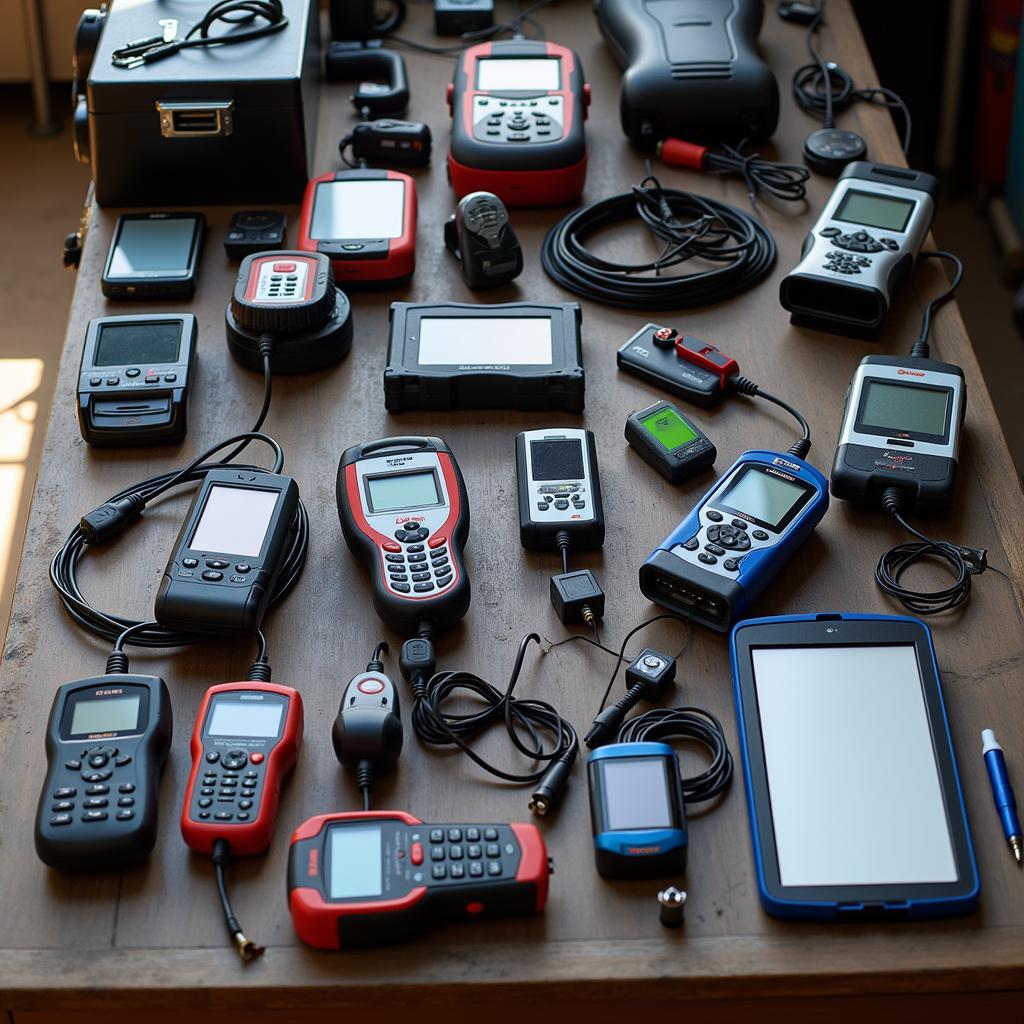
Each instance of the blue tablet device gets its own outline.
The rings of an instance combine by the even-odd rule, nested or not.
[[[911,617],[830,613],[745,620],[732,629],[731,653],[745,781],[761,904],[770,915],[792,919],[914,919],[967,913],[976,906],[980,885],[929,628]]]

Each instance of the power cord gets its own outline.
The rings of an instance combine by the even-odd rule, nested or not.
[[[400,661],[402,675],[412,690],[414,699],[412,718],[414,731],[422,742],[436,746],[456,746],[488,774],[507,782],[518,784],[538,783],[528,806],[533,813],[542,816],[555,807],[561,798],[579,750],[579,741],[574,727],[550,704],[538,699],[513,696],[530,643],[542,644],[537,633],[529,633],[522,639],[504,692],[473,673],[458,671],[435,672],[434,652],[430,630],[425,625],[418,634],[403,645]],[[542,765],[533,771],[515,772],[499,768],[478,754],[471,746],[473,740],[498,720],[502,722],[512,744],[520,753]],[[447,702],[453,698],[467,696],[483,708],[460,714],[447,709]],[[545,745],[542,732],[551,736],[551,745]]]
[[[251,41],[282,31],[288,24],[282,0],[220,0],[208,9],[200,21],[193,25],[184,38],[168,38],[163,34],[129,42],[112,53],[112,62],[115,66],[130,69],[166,58],[182,50],[193,48],[225,46]],[[211,29],[219,22],[225,23],[229,29],[225,34],[211,35]],[[249,29],[238,27],[250,25],[258,19],[266,23]]]
[[[946,290],[931,300],[925,308],[918,337],[911,348],[911,357],[927,358],[930,352],[929,339],[933,317],[937,310],[952,298],[960,285],[964,275],[964,267],[962,261],[954,254],[947,251],[937,250],[919,253],[919,258],[933,258],[946,260],[953,264],[954,270],[953,278]]]
[[[488,27],[467,32],[462,35],[460,43],[447,46],[431,46],[406,37],[390,34],[390,42],[408,49],[439,56],[449,56],[458,55],[468,48],[507,35],[515,39],[525,39],[524,23],[532,24],[535,34],[531,38],[544,40],[546,36],[539,21],[533,17],[536,12],[556,1],[554,0],[538,0],[522,11],[519,0],[514,1],[515,12],[508,22],[496,22]]]
[[[717,151],[691,142],[669,137],[657,144],[656,153],[667,165],[717,173],[719,176],[738,175],[743,176],[751,206],[758,211],[758,195],[764,193],[784,202],[800,202],[806,198],[806,184],[810,177],[810,170],[804,165],[766,159],[756,153],[744,154],[745,141],[735,147],[722,143]]]
[[[734,764],[720,720],[710,712],[700,708],[688,706],[672,709],[658,708],[652,709],[626,722],[618,733],[617,743],[682,740],[696,742],[706,747],[711,756],[711,763],[705,771],[695,776],[681,778],[684,800],[689,803],[711,800],[727,789],[733,776]]]
[[[586,205],[572,211],[547,232],[540,252],[545,273],[565,289],[593,301],[626,308],[675,309],[715,304],[749,289],[769,275],[777,256],[775,241],[769,231],[749,214],[723,202],[687,192],[662,187],[656,176],[649,174],[629,192]],[[666,247],[656,260],[640,263],[620,263],[598,256],[587,248],[585,241],[593,232],[639,218]],[[716,266],[683,275],[664,276],[664,271],[696,258]]]
[[[211,857],[214,868],[217,890],[227,929],[236,948],[243,962],[249,962],[263,955],[265,947],[250,940],[245,936],[234,913],[227,889],[226,870],[230,860],[230,842],[222,837],[214,840]]]
[[[891,89],[880,87],[858,89],[849,73],[834,61],[826,61],[815,46],[815,37],[820,27],[824,24],[827,0],[820,0],[817,11],[808,24],[805,43],[811,62],[797,69],[792,79],[792,91],[795,102],[806,112],[821,118],[825,129],[835,128],[835,114],[846,108],[857,98],[900,111],[903,122],[902,148],[905,156],[909,153],[912,130],[912,119],[909,109],[901,97]]]
[[[802,437],[788,449],[789,454],[805,459],[811,447],[810,428],[804,416],[794,407],[787,402],[764,390],[754,382],[743,376],[735,376],[730,379],[730,383],[736,392],[751,397],[758,397],[783,409],[796,419],[802,430]]]
[[[83,594],[78,581],[78,569],[81,558],[90,547],[112,541],[141,516],[147,505],[176,486],[203,481],[208,472],[228,466],[253,473],[280,473],[284,465],[283,449],[274,438],[259,431],[269,411],[272,394],[270,359],[273,348],[273,337],[265,334],[260,341],[260,352],[263,360],[264,388],[262,405],[252,430],[229,438],[209,448],[182,468],[149,477],[118,492],[83,517],[55,554],[50,564],[49,577],[66,611],[77,624],[103,639],[115,641],[130,629],[134,632],[133,644],[153,649],[189,645],[209,639],[207,635],[169,629],[154,622],[143,622],[96,609]],[[284,556],[282,569],[268,604],[271,608],[284,599],[297,582],[305,563],[309,540],[309,518],[301,500],[296,515],[295,528]],[[264,443],[274,452],[275,460],[271,471],[259,466],[237,464],[232,461],[253,441]],[[212,456],[237,443],[229,454],[214,462],[209,461]]]

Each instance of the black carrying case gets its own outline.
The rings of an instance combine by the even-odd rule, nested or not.
[[[321,74],[320,63],[319,2],[315,0],[283,0],[288,24],[282,31],[247,42],[227,46],[190,48],[153,63],[131,68],[114,67],[111,54],[129,42],[162,33],[161,19],[178,19],[177,37],[182,38],[209,6],[195,0],[114,1],[107,16],[87,82],[89,156],[98,203],[108,206],[234,204],[298,201],[312,172]]]

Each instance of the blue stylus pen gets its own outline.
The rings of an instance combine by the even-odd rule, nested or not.
[[[1024,862],[1024,835],[1017,813],[1016,802],[1007,772],[1003,750],[996,740],[993,730],[987,729],[982,731],[983,754],[989,776],[997,811],[1009,846],[1019,866]]]

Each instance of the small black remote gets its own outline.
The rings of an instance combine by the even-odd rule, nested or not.
[[[225,253],[230,260],[239,261],[252,254],[285,248],[285,241],[287,221],[285,214],[277,211],[242,211],[234,214],[224,238]]]

